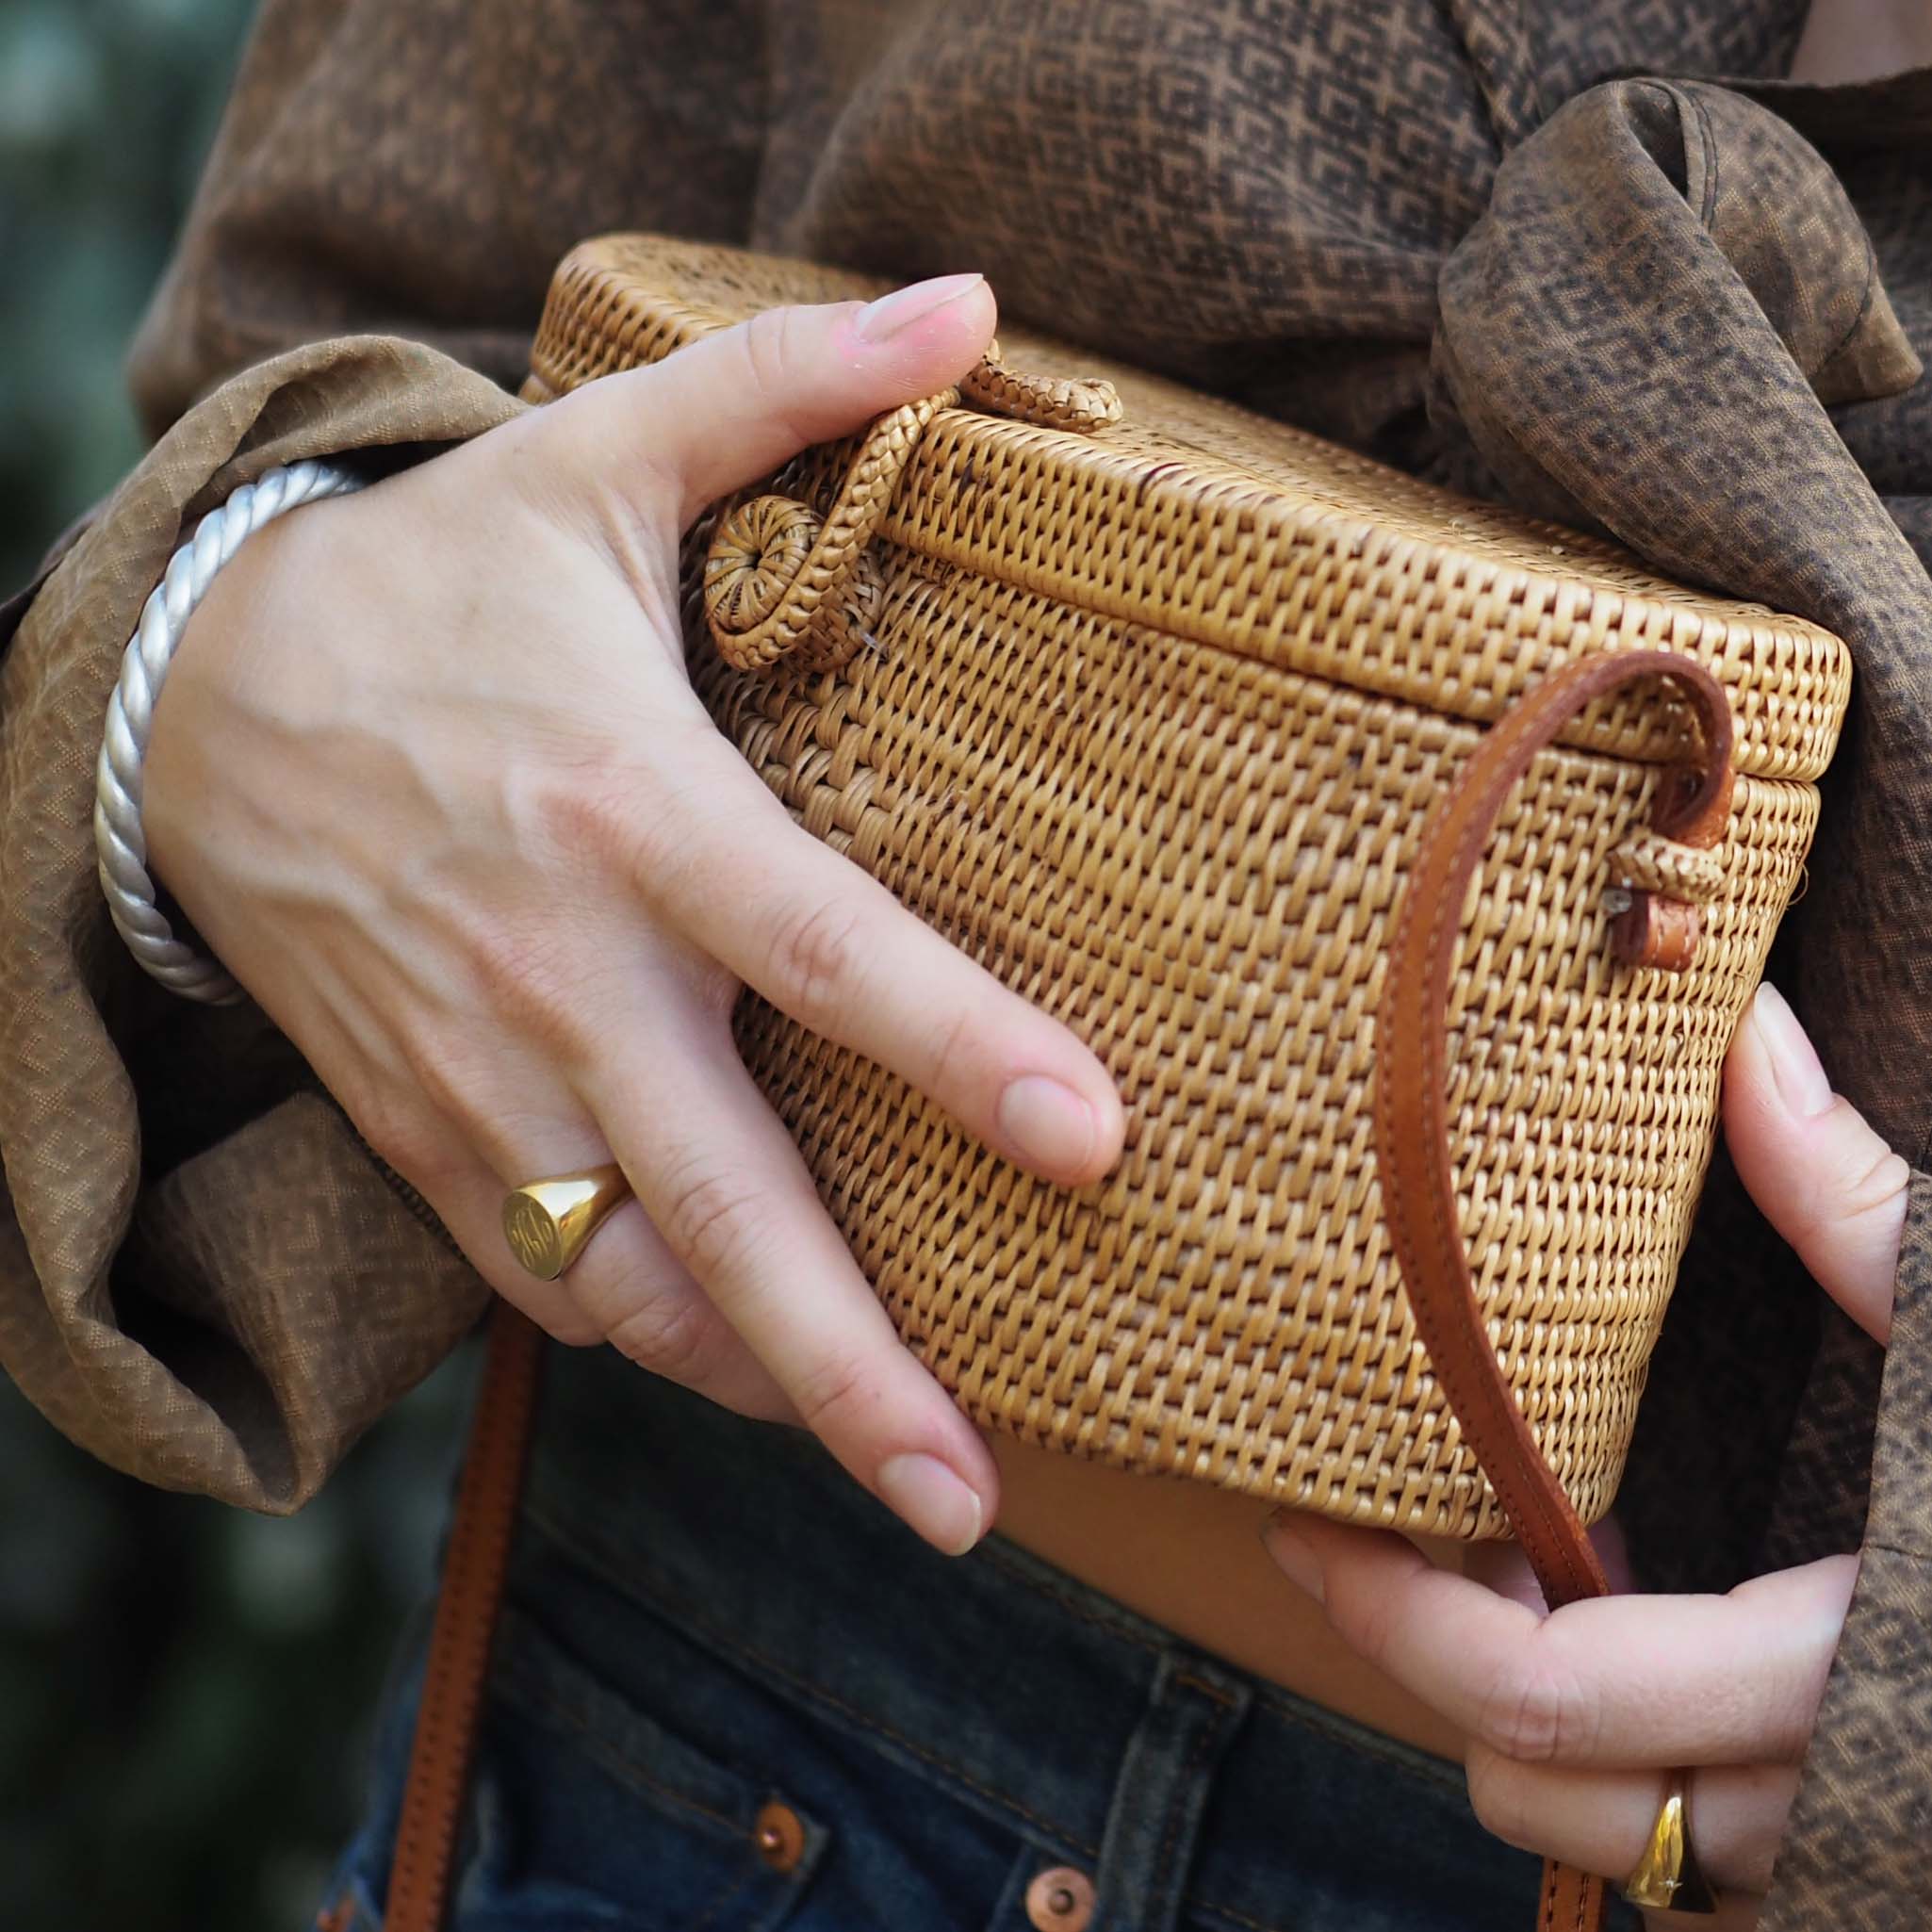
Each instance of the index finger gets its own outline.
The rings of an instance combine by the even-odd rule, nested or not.
[[[1522,1761],[1623,1768],[1797,1761],[1809,1737],[1857,1575],[1856,1558],[1837,1557],[1749,1581],[1725,1596],[1621,1596],[1585,1600],[1545,1615],[1451,1571],[1440,1570],[1401,1537],[1300,1516],[1269,1527],[1270,1549],[1300,1542],[1281,1559],[1287,1569],[1313,1564],[1330,1623],[1358,1652],[1490,1749]]]
[[[640,893],[692,941],[800,1024],[888,1068],[934,1100],[982,1142],[1019,1164],[1067,1185],[1084,1185],[1106,1172],[1120,1156],[1125,1127],[1120,1096],[1104,1064],[1072,1031],[1024,1000],[914,915],[864,870],[801,828],[720,738],[716,747],[735,769],[720,769],[714,792],[737,799],[728,818],[713,814],[676,865],[647,856],[635,883]]]

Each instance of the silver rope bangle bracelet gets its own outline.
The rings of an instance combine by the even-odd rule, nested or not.
[[[221,966],[176,938],[156,903],[141,820],[143,767],[156,704],[185,627],[215,577],[251,533],[303,502],[358,490],[367,479],[330,463],[306,461],[268,470],[255,484],[240,486],[201,521],[192,539],[174,552],[161,581],[147,599],[123,659],[120,677],[108,706],[97,774],[94,825],[101,884],[116,928],[145,972],[178,994],[214,1005],[234,1004],[243,991]]]

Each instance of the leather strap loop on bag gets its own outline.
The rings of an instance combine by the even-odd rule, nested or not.
[[[1373,1127],[1384,1220],[1417,1332],[1445,1400],[1515,1530],[1550,1608],[1608,1592],[1608,1582],[1583,1525],[1540,1450],[1501,1371],[1470,1276],[1462,1232],[1448,1115],[1448,1021],[1453,958],[1472,879],[1501,808],[1535,756],[1589,703],[1636,681],[1668,676],[1695,711],[1701,740],[1699,763],[1662,779],[1651,821],[1655,836],[1697,850],[1718,843],[1727,821],[1732,789],[1730,712],[1723,689],[1704,668],[1675,653],[1653,650],[1588,658],[1545,679],[1487,732],[1425,825],[1395,924],[1377,1023]],[[1604,1920],[1605,1891],[1602,1880],[1553,1863],[1547,1867],[1539,1932],[1590,1932]],[[1676,939],[1661,955],[1638,960],[1670,970],[1686,963],[1684,915],[1692,914],[1688,944],[1695,947],[1694,909],[1640,892],[1618,924],[1637,914],[1643,931],[1668,930]]]
[[[385,1932],[441,1932],[454,1856],[532,1427],[541,1362],[543,1334],[512,1305],[499,1300],[491,1316],[487,1354],[450,1534],[418,1708],[385,1908]]]

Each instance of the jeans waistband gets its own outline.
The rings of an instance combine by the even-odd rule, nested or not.
[[[1284,1886],[1363,1894],[1363,1925],[1530,1924],[1534,1911],[1536,1862],[1486,1838],[1469,1811],[1459,1770],[1219,1662],[995,1535],[961,1561],[928,1550],[798,1433],[748,1422],[644,1375],[611,1352],[552,1351],[513,1590],[555,1602],[541,1569],[561,1560],[728,1664],[961,1801],[1088,1866],[1143,1904],[1136,1926],[1173,1924],[1183,1877],[1194,1904],[1236,1928],[1285,1928]],[[1465,1898],[1469,1916],[1442,1917],[1444,1896]]]

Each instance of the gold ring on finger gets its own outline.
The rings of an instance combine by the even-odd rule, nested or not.
[[[505,1239],[517,1263],[527,1273],[543,1281],[555,1281],[576,1261],[601,1223],[631,1192],[619,1166],[610,1164],[584,1171],[531,1181],[510,1191],[503,1199],[501,1218]]]
[[[1679,1769],[1669,1774],[1664,1795],[1643,1856],[1622,1888],[1625,1900],[1641,1907],[1689,1914],[1711,1915],[1718,1909],[1715,1895],[1701,1871],[1692,1842],[1688,1820],[1689,1772]]]

